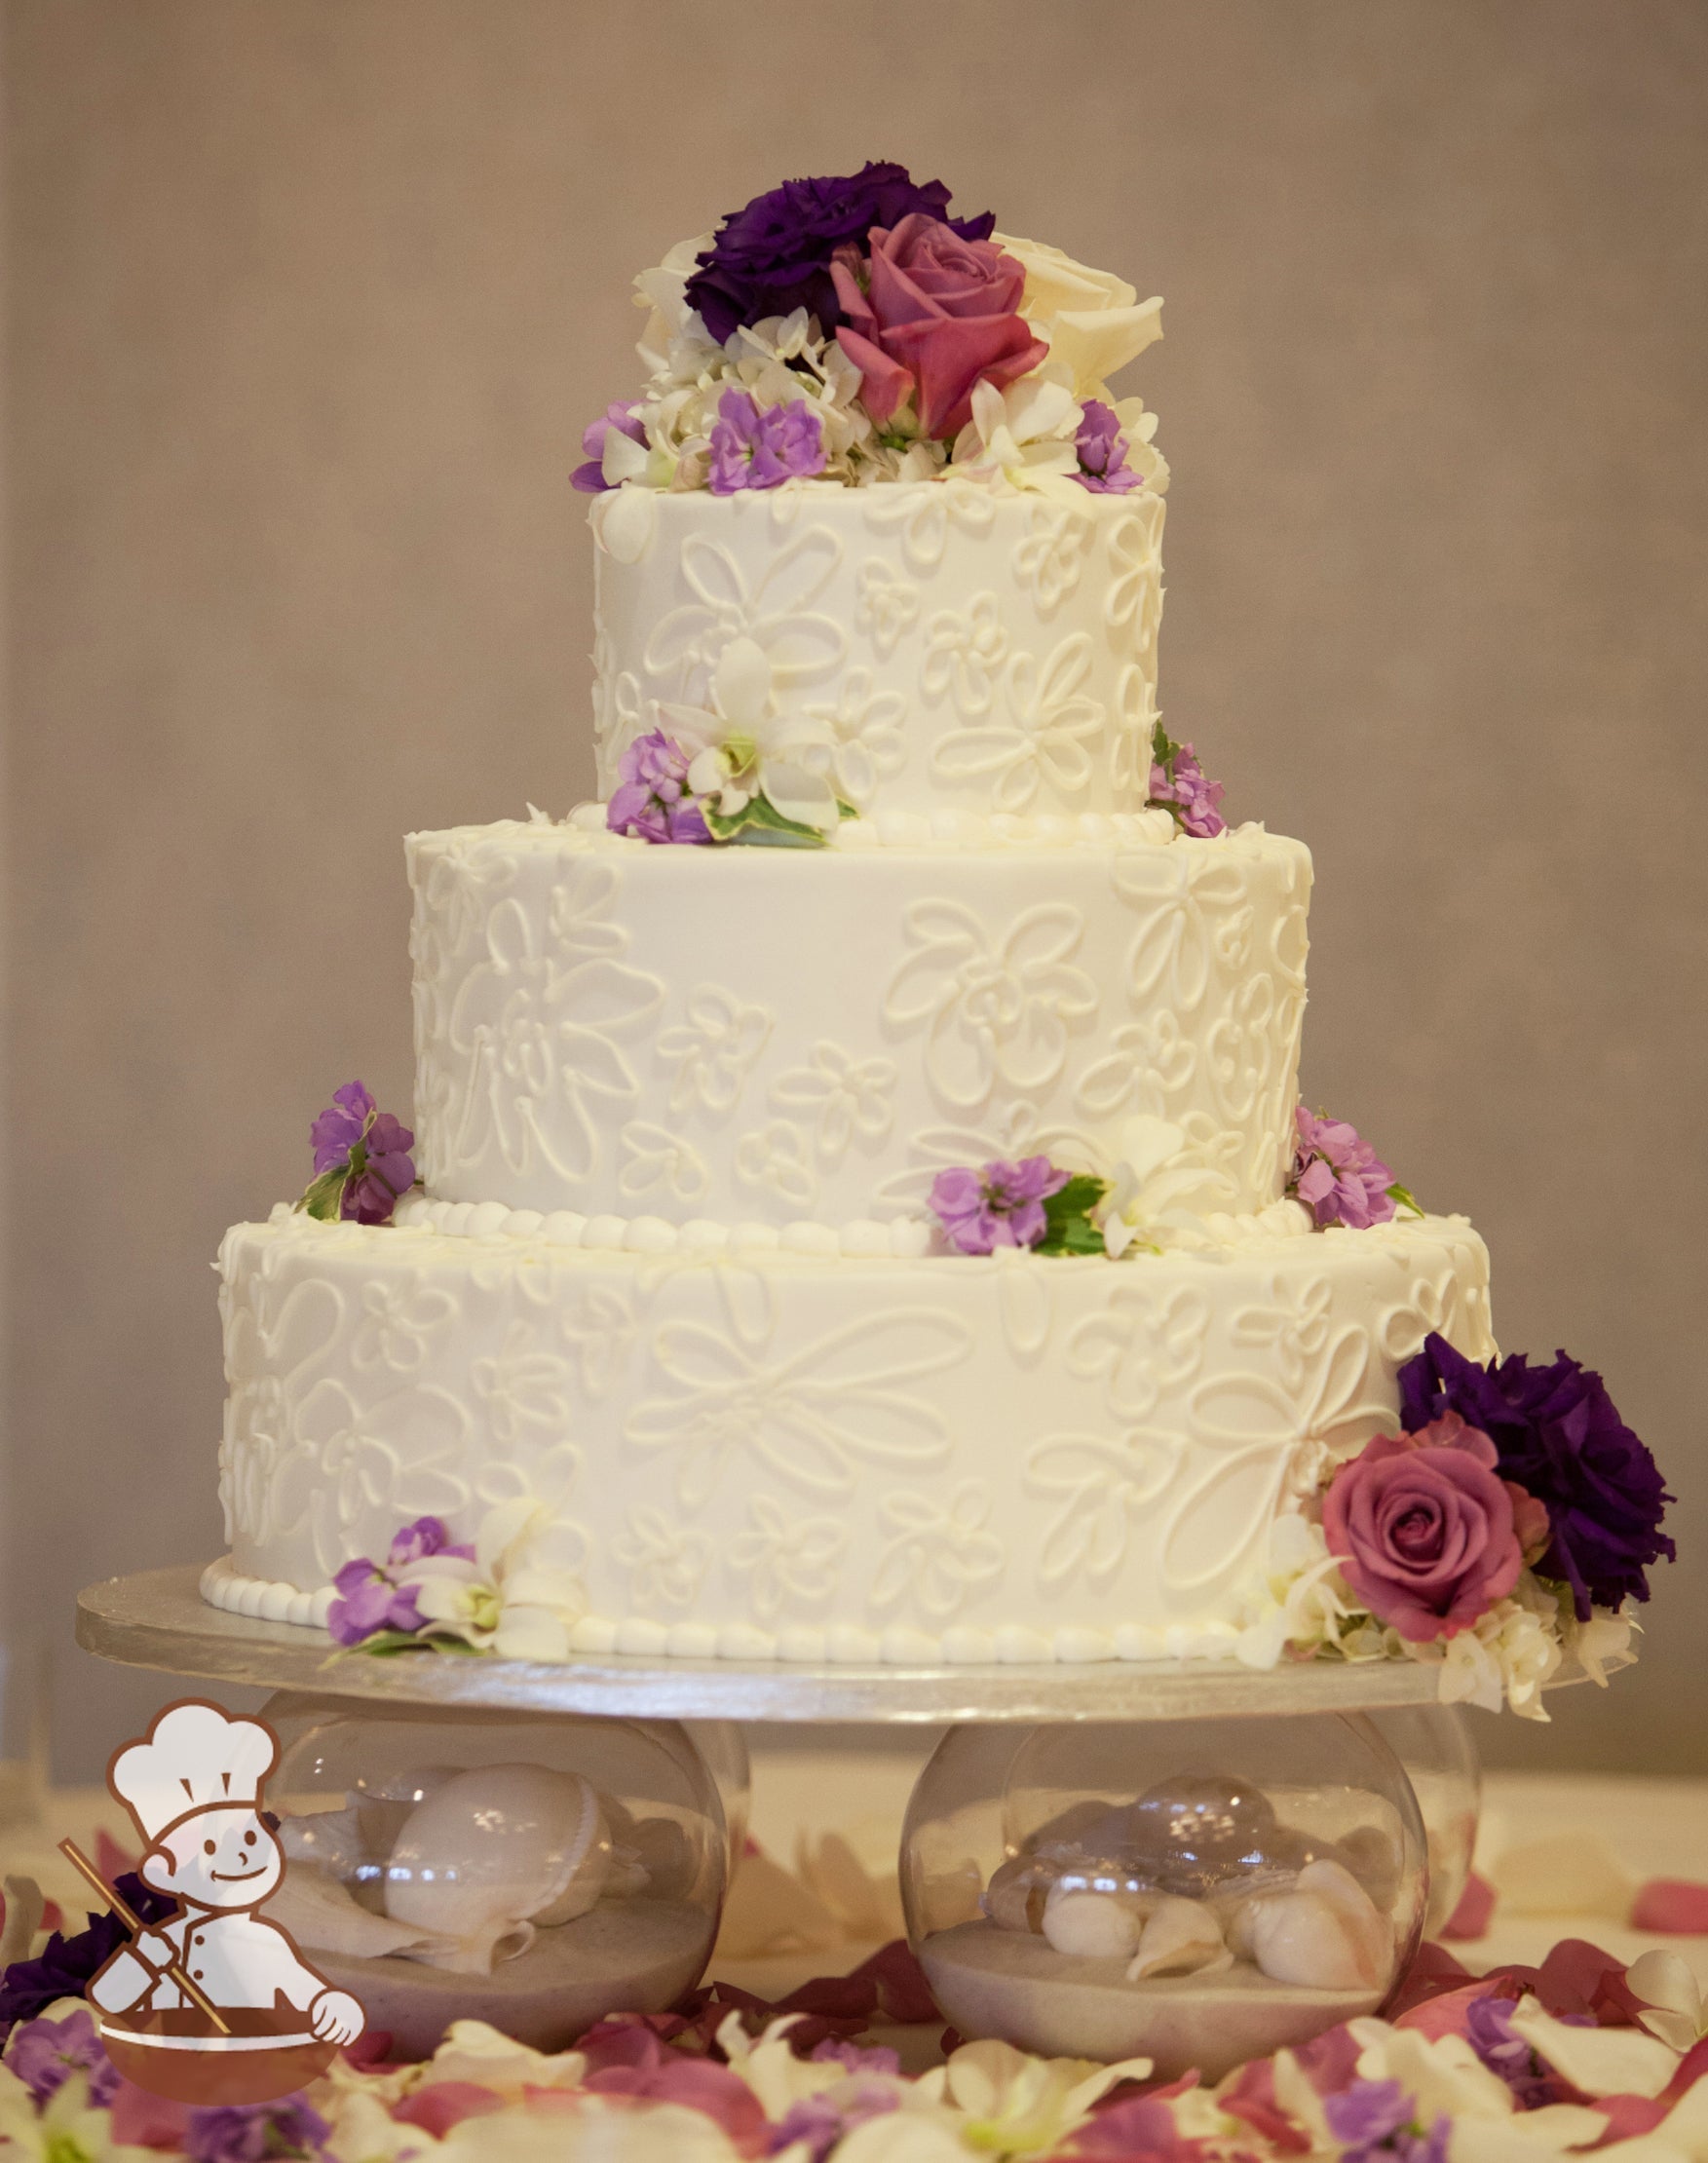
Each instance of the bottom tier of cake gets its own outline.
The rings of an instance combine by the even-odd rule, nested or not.
[[[1233,1652],[1273,1521],[1322,1468],[1393,1423],[1396,1369],[1433,1329],[1478,1359],[1491,1356],[1485,1248],[1462,1218],[1309,1233],[1289,1205],[1209,1250],[1126,1258],[919,1257],[592,1249],[512,1233],[324,1225],[287,1212],[230,1232],[220,1254],[228,1399],[220,1476],[231,1556],[204,1580],[208,1597],[247,1614],[323,1624],[337,1569],[356,1556],[381,1556],[402,1524],[432,1513],[466,1539],[495,1503],[532,1497],[553,1520],[552,1552],[575,1571],[586,1604],[572,1642],[587,1651],[869,1662],[1137,1659]]]

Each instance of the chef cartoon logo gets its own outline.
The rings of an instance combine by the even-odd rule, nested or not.
[[[161,1712],[146,1736],[114,1753],[107,1782],[147,1844],[137,1872],[147,1886],[179,1902],[177,1914],[147,1927],[107,1888],[102,1894],[133,1934],[107,1961],[89,1986],[105,2050],[123,2073],[153,2092],[203,2103],[260,2101],[287,2093],[323,2072],[340,2046],[357,2039],[365,2026],[361,2004],[308,1964],[287,1933],[263,1913],[285,1875],[285,1856],[261,1794],[280,1753],[275,1733],[260,1720],[232,1717],[211,1703],[188,1699]]]

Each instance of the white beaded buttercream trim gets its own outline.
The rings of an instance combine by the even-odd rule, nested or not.
[[[801,1624],[774,1632],[749,1624],[713,1625],[685,1621],[667,1625],[645,1618],[585,1616],[570,1632],[571,1651],[588,1655],[623,1654],[794,1664],[916,1666],[1171,1661],[1185,1659],[1234,1660],[1241,1632],[1230,1624],[1212,1622],[1158,1628],[1125,1623],[1108,1631],[1078,1627],[1044,1633],[1013,1624],[991,1630],[958,1627],[936,1634],[899,1626],[874,1631],[848,1625],[826,1628]],[[256,1579],[237,1572],[228,1556],[209,1565],[199,1583],[203,1599],[222,1612],[324,1630],[333,1591],[330,1584],[310,1592],[288,1583]]]
[[[934,852],[997,853],[1008,850],[1140,849],[1183,845],[1197,849],[1258,854],[1274,841],[1261,821],[1245,822],[1215,838],[1183,837],[1171,815],[1161,810],[1108,814],[1051,815],[986,814],[947,809],[932,813],[888,812],[847,819],[829,842],[832,853],[854,854],[881,849],[926,849]],[[561,822],[532,805],[526,821],[500,821],[489,827],[465,831],[507,836],[572,837],[578,848],[646,853],[655,846],[638,838],[609,831],[604,801],[577,804]]]
[[[514,1238],[595,1251],[745,1257],[774,1253],[828,1258],[916,1260],[933,1252],[933,1230],[925,1220],[906,1218],[886,1222],[861,1219],[836,1226],[805,1219],[778,1226],[740,1222],[728,1225],[703,1218],[677,1225],[661,1218],[515,1210],[500,1202],[454,1202],[426,1195],[409,1195],[398,1205],[393,1223],[399,1229],[462,1238]],[[1308,1235],[1311,1229],[1309,1212],[1285,1199],[1249,1216],[1211,1215],[1202,1219],[1205,1248],[1252,1246]],[[286,1222],[293,1213],[287,1204],[277,1204],[272,1214],[273,1223]]]

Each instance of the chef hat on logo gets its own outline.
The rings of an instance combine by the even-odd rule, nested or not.
[[[157,1719],[146,1739],[129,1746],[116,1755],[109,1771],[109,1784],[151,1844],[173,1824],[207,1809],[229,1804],[256,1804],[264,1779],[275,1762],[277,1746],[271,1731],[257,1721],[232,1718],[213,1705],[188,1701],[170,1708]]]

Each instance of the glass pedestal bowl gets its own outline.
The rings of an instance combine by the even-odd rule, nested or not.
[[[700,1979],[714,1941],[728,1869],[727,1836],[717,1787],[704,1759],[680,1724],[377,1704],[281,1693],[263,1711],[282,1742],[269,1792],[288,1862],[285,1883],[267,1907],[317,1969],[361,2001],[370,2030],[391,2030],[399,2055],[430,2054],[452,2019],[474,2017],[544,2051],[561,2048],[607,2012],[664,2010]]]
[[[945,2016],[966,2038],[1000,2037],[1032,2052],[1105,2060],[1148,2056],[1167,2078],[1196,2068],[1210,2081],[1238,2064],[1379,2008],[1403,1974],[1420,1938],[1427,1892],[1425,1843],[1417,1802],[1400,1763],[1365,1717],[1324,1714],[1025,1727],[956,1727],[943,1740],[915,1786],[904,1829],[900,1878],[910,1941]]]

